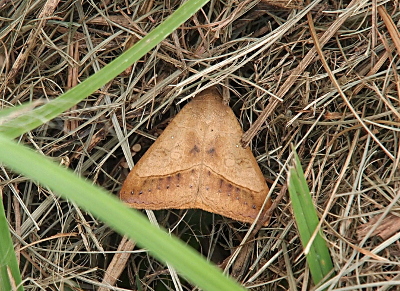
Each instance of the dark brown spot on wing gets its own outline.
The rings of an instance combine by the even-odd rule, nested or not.
[[[190,150],[190,154],[196,154],[200,152],[200,150],[198,146],[197,145],[193,145],[195,146]]]
[[[211,149],[207,150],[207,153],[211,155],[211,156],[215,156],[214,155],[216,151],[215,148],[209,148]]]

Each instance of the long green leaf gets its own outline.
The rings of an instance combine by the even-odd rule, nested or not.
[[[95,74],[89,77],[84,81],[59,97],[45,105],[0,126],[0,133],[11,138],[15,138],[49,121],[79,102],[114,78],[156,46],[184,22],[188,19],[204,5],[209,0],[189,0],[181,6],[161,24],[128,50]]]
[[[304,175],[299,158],[294,149],[293,150],[294,155],[293,164],[289,169],[288,181],[289,185],[288,187],[294,214],[300,237],[303,247],[306,247],[309,243],[311,238],[319,223],[319,219],[310,194]],[[326,242],[319,231],[311,245],[310,251],[305,255],[308,263],[313,280],[316,285],[322,282],[322,280],[333,270],[333,265]]]
[[[3,205],[2,198],[0,194],[0,290],[12,290],[12,286],[18,286],[17,290],[20,291],[24,290],[21,284],[22,281],[17,260],[15,254],[13,245]]]
[[[129,208],[113,196],[102,189],[91,184],[78,177],[70,171],[59,166],[48,159],[29,149],[12,141],[7,137],[0,135],[0,162],[12,169],[48,187],[60,195],[73,201],[106,223],[121,234],[125,235],[134,240],[141,246],[146,248],[157,258],[174,266],[185,278],[204,290],[243,290],[237,283],[222,274],[221,270],[206,261],[195,251],[176,238],[150,224],[146,217],[139,212]]]
[[[9,122],[14,119],[29,112],[41,103],[40,101],[36,101],[34,102],[29,102],[24,104],[6,108],[0,110],[0,125]]]

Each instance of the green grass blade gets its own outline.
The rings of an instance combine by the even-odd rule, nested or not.
[[[163,40],[204,5],[209,0],[189,0],[181,6],[161,24],[128,50],[95,74],[89,77],[84,81],[59,97],[43,106],[34,110],[0,126],[0,133],[11,138],[15,138],[49,121],[79,102],[117,76],[132,64],[137,61],[148,52]]]
[[[146,217],[139,212],[129,208],[115,197],[104,190],[89,183],[78,177],[70,171],[57,165],[45,157],[38,154],[24,146],[18,144],[6,137],[0,135],[0,161],[6,166],[48,187],[63,197],[73,201],[106,223],[121,234],[126,235],[137,242],[141,246],[146,248],[158,259],[164,262],[168,262],[176,268],[179,273],[192,283],[204,290],[243,290],[237,283],[222,274],[221,270],[206,261],[195,251],[176,238],[150,224]]]
[[[36,101],[22,104],[22,105],[15,106],[6,108],[0,110],[0,125],[11,121],[11,120],[16,118],[30,111],[41,103],[42,102],[38,100]]]
[[[294,214],[300,237],[303,247],[307,246],[319,222],[318,216],[311,197],[301,166],[299,158],[293,148],[294,156],[294,165],[289,168],[288,181],[288,187]],[[319,231],[311,245],[310,251],[305,255],[310,269],[314,284],[322,283],[322,280],[333,270],[333,265],[326,242]]]
[[[22,282],[18,264],[15,254],[13,245],[3,205],[2,197],[0,194],[0,290],[12,290],[12,286],[18,286],[17,290],[22,291],[24,290],[21,283]],[[12,285],[11,280],[13,283]]]

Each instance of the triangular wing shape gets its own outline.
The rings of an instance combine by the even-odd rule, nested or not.
[[[250,149],[241,147],[239,143],[242,132],[241,127],[230,107],[223,104],[220,95],[215,89],[203,91],[180,111],[156,141],[143,156],[131,171],[125,181],[120,193],[120,198],[134,208],[155,210],[171,208],[176,209],[197,208],[223,215],[239,221],[253,223],[269,191],[261,171]]]

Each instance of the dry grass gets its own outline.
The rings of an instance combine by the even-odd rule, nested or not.
[[[322,226],[329,244],[337,275],[331,282],[332,290],[347,287],[351,290],[397,290],[399,285],[400,225],[398,215],[400,191],[399,153],[400,49],[399,27],[400,17],[398,1],[354,1],[316,1],[310,10],[315,29],[310,29],[308,17],[294,18],[303,9],[287,10],[252,1],[213,1],[127,72],[57,119],[21,137],[21,141],[62,163],[81,175],[116,194],[128,171],[116,131],[129,132],[135,125],[141,128],[129,137],[130,145],[141,144],[141,150],[132,152],[138,159],[181,106],[178,102],[201,88],[218,83],[247,132],[242,141],[250,144],[269,183],[277,182],[273,196],[277,197],[286,181],[286,162],[292,142],[296,145],[318,210],[324,222]],[[49,1],[0,1],[1,31],[0,35],[1,103],[4,107],[42,98],[53,99],[106,64],[163,20],[179,5],[180,1],[130,1],[93,4],[68,1],[53,4]],[[73,282],[85,290],[97,289],[121,238],[96,219],[31,181],[3,169],[0,184],[5,194],[3,198],[15,242],[26,290],[59,290]],[[221,267],[232,264],[228,271],[253,290],[283,290],[296,287],[307,291],[311,285],[286,190],[282,194],[269,227],[261,230],[241,251],[233,262],[227,262],[245,235],[248,226],[197,210],[183,211],[160,211],[156,213],[160,223]],[[138,248],[130,257],[118,285],[123,288],[150,290],[165,284],[174,289],[167,268]],[[318,38],[321,49],[313,43],[312,32]],[[193,289],[183,281],[183,290]],[[160,108],[168,99],[170,107]],[[328,75],[326,64],[333,73]],[[150,114],[149,122],[142,122]]]

